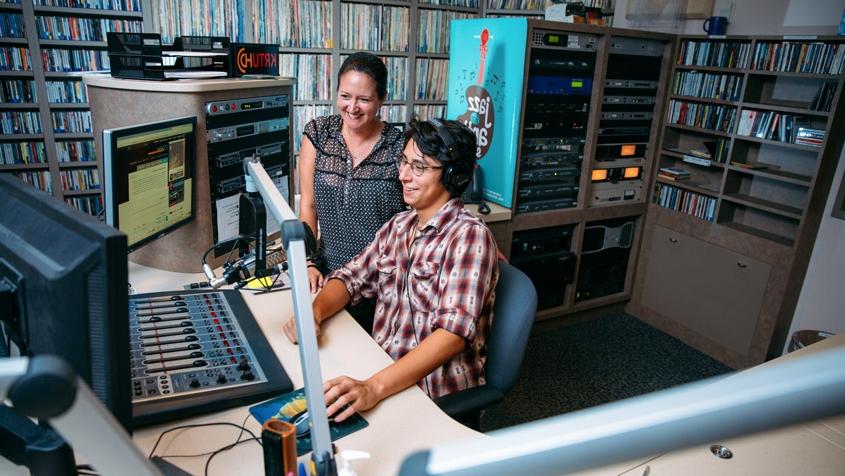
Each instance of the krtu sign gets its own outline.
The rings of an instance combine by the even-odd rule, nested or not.
[[[231,66],[230,76],[239,77],[248,74],[258,74],[278,76],[279,72],[279,45],[262,44],[232,43],[230,49],[231,53]]]

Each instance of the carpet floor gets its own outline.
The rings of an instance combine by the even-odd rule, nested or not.
[[[488,409],[481,418],[481,430],[486,432],[562,414],[675,386],[730,372],[730,368],[629,315],[614,314],[530,337],[520,375],[514,388],[501,403]]]

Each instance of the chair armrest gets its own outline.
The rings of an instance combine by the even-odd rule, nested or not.
[[[454,418],[461,417],[488,407],[503,400],[505,394],[491,386],[484,385],[462,390],[433,400],[445,413]]]

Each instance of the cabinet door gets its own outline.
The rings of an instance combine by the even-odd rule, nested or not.
[[[655,226],[647,267],[642,300],[644,305],[661,315],[741,355],[747,355],[755,330],[771,267],[767,264],[660,226]]]

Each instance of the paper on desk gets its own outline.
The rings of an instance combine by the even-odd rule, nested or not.
[[[281,290],[290,288],[290,280],[287,272],[279,274],[278,276],[270,276],[262,278],[254,278],[248,281],[244,288],[251,290],[264,291],[271,287],[275,290]]]
[[[177,71],[167,72],[164,72],[165,78],[180,79],[204,79],[220,77],[226,77],[228,73],[220,71]]]
[[[199,57],[222,56],[227,56],[230,54],[227,52],[222,52],[200,51],[162,51],[162,56],[184,56]]]

